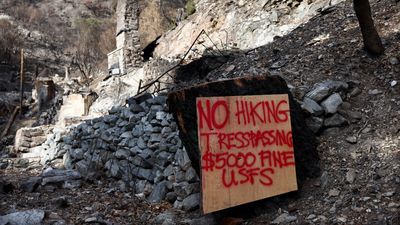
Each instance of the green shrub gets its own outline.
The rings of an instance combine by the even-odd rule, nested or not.
[[[196,7],[194,1],[195,0],[188,0],[185,7],[187,15],[191,15],[196,12]]]

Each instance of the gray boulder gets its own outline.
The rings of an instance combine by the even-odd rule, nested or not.
[[[82,175],[77,171],[71,170],[63,170],[53,169],[51,170],[45,170],[42,175],[43,179],[42,180],[42,185],[45,185],[49,183],[57,183],[64,182],[70,180],[82,179]]]
[[[309,113],[310,114],[314,116],[318,116],[323,114],[324,112],[324,110],[318,103],[311,99],[307,97],[303,99],[303,104],[301,105],[302,109]]]
[[[106,115],[103,117],[103,121],[108,124],[115,124],[117,122],[118,118],[118,116],[116,115]],[[102,125],[100,124],[96,125],[101,127]]]
[[[321,105],[324,110],[326,114],[333,114],[337,112],[339,107],[343,102],[343,101],[339,94],[335,93],[330,96],[321,103]]]
[[[182,206],[185,211],[190,211],[196,209],[198,206],[199,208],[200,200],[200,194],[198,193],[194,194],[193,194],[185,198],[182,203]]]
[[[334,92],[338,92],[340,91],[347,90],[348,89],[348,85],[346,82],[338,81],[326,80],[326,81],[316,84],[312,90],[306,94],[306,97],[313,99],[315,101],[319,102]]]
[[[140,149],[144,149],[148,146],[147,145],[142,137],[139,137],[138,142],[137,140],[137,145]]]
[[[130,151],[128,151],[130,150],[120,149],[116,151],[115,156],[118,159],[128,159],[130,155]]]
[[[149,169],[139,168],[137,167],[132,170],[132,174],[141,179],[145,179],[149,181],[153,181],[154,177],[155,177],[154,174],[153,174],[151,169]]]
[[[188,155],[187,154],[183,149],[179,149],[176,153],[175,156],[175,160],[182,169],[186,171],[186,170],[190,168],[191,164],[191,162]]]
[[[131,112],[136,113],[144,112],[145,110],[141,105],[137,104],[133,104],[129,107],[131,111]]]
[[[165,181],[161,181],[163,182],[158,183],[154,188],[150,195],[149,194],[148,200],[153,203],[160,203],[165,197],[167,193],[167,182]]]
[[[283,213],[276,218],[276,219],[271,222],[271,224],[287,224],[293,222],[295,222],[297,220],[297,216],[292,216],[287,213]]]
[[[109,173],[112,177],[119,178],[122,176],[122,175],[120,167],[118,163],[118,160],[112,159],[106,162],[108,163],[105,164],[106,170],[107,168]]]
[[[34,192],[39,185],[40,185],[42,178],[38,177],[32,177],[27,180],[21,183],[20,188],[22,190],[25,192],[30,192],[28,193]]]
[[[324,124],[325,127],[339,127],[348,124],[348,121],[342,116],[338,114],[334,114],[334,115],[330,117],[325,119]]]
[[[193,182],[197,181],[197,174],[194,168],[192,167],[191,167],[186,171],[185,176],[185,180],[189,182]]]
[[[146,160],[141,157],[137,155],[130,159],[130,161],[131,161],[133,165],[141,167],[147,169],[149,169],[153,167],[153,165]]]
[[[307,118],[306,121],[307,126],[315,133],[318,133],[321,129],[323,125],[324,119],[319,117],[309,117],[311,118]]]

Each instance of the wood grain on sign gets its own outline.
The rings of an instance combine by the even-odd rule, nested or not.
[[[288,94],[272,95],[237,96],[221,97],[202,97],[196,99],[199,148],[201,152],[202,208],[204,213],[208,213],[296,190],[297,186],[292,136]]]

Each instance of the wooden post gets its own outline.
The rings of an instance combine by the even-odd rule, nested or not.
[[[141,88],[142,84],[142,79],[140,79],[139,82],[137,93],[138,96],[140,94],[140,90],[142,87]]]
[[[38,76],[39,72],[39,67],[37,63],[35,66],[35,81]]]
[[[23,103],[24,87],[24,49],[21,49],[21,59],[20,82],[20,115],[22,115]]]
[[[14,122],[19,110],[20,110],[19,106],[16,106],[14,110],[5,127],[3,131],[0,136],[0,140],[2,140],[8,133],[10,129]]]
[[[65,80],[68,81],[69,81],[69,70],[68,66],[63,67],[65,68]]]

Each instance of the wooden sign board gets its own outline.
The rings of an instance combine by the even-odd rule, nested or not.
[[[237,96],[223,97],[204,97],[196,98],[197,118],[199,147],[201,155],[202,203],[203,212],[208,213],[277,195],[297,190],[297,186],[293,145],[291,127],[288,94],[272,95]]]

